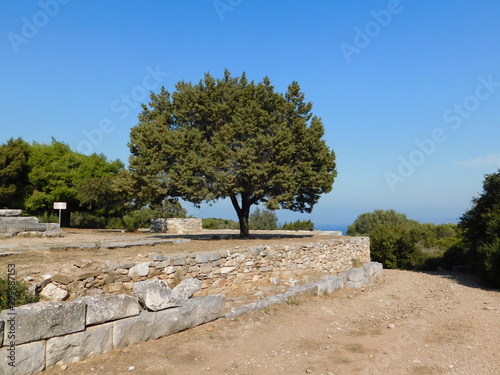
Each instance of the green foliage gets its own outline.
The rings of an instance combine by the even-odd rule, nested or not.
[[[54,212],[44,212],[44,213],[37,216],[38,219],[43,223],[59,223],[59,217],[58,215],[53,213]]]
[[[478,197],[472,199],[472,208],[463,215],[460,220],[459,227],[463,232],[470,259],[489,283],[500,288],[500,169],[497,173],[486,175],[483,184],[483,193]]]
[[[139,210],[132,211],[124,216],[125,225],[125,229],[130,230],[141,228],[149,228],[153,219],[160,218],[170,218],[174,217],[181,218],[185,218],[187,213],[178,201],[169,201],[167,200],[158,205],[153,208],[147,207],[143,207]]]
[[[410,226],[418,224],[416,221],[408,219],[405,214],[399,213],[392,209],[388,210],[376,210],[372,212],[360,214],[353,224],[348,226],[347,233],[350,236],[365,236],[369,234],[372,228],[383,225],[389,226],[394,225]]]
[[[291,230],[296,231],[300,230],[313,231],[314,229],[314,223],[310,220],[297,220],[297,221],[289,223],[285,222],[282,227],[283,230]]]
[[[227,219],[215,218],[205,218],[203,219],[202,220],[202,227],[205,229],[238,229],[239,225],[237,221]]]
[[[27,163],[29,156],[29,144],[24,141],[20,138],[16,139],[10,139],[6,144],[0,145],[0,208],[23,208],[25,199],[29,193],[28,175],[29,171],[29,167]]]
[[[459,229],[456,224],[443,224],[437,225],[430,223],[422,224],[416,221],[408,219],[405,215],[392,210],[385,211],[381,210],[360,215],[354,223],[348,229],[348,234],[366,235],[370,236],[371,258],[384,264],[386,268],[410,269],[415,270],[435,269],[439,267],[450,268],[461,263],[463,259],[462,241]]]
[[[335,156],[322,139],[324,130],[321,119],[311,115],[312,104],[305,101],[298,84],[293,82],[284,95],[275,92],[267,77],[260,83],[248,82],[245,75],[234,79],[227,70],[222,79],[214,79],[209,73],[197,85],[180,81],[172,95],[163,88],[158,94],[152,94],[148,105],[143,105],[143,110],[139,117],[139,124],[132,129],[130,146],[130,170],[134,178],[138,198],[154,202],[169,196],[182,198],[196,205],[229,197],[238,216],[242,236],[248,236],[250,206],[263,202],[269,210],[281,208],[302,212],[310,212],[322,194],[330,191],[336,175]]]
[[[276,230],[278,227],[278,219],[276,213],[270,210],[264,209],[263,211],[257,208],[249,215],[249,225],[250,229],[255,230]]]
[[[10,281],[8,275],[4,275],[0,277],[0,311],[11,307],[13,307],[9,305],[13,302],[13,306],[18,306],[39,301],[39,296],[31,293],[26,285],[11,276]]]
[[[30,171],[28,177],[33,190],[32,195],[25,201],[25,207],[30,214],[40,214],[51,209],[54,201],[64,201],[68,203],[68,208],[74,211],[81,209],[88,212],[94,210],[96,215],[101,215],[105,212],[96,212],[100,209],[89,196],[94,195],[101,196],[103,190],[109,189],[113,185],[111,180],[113,176],[123,169],[123,165],[120,161],[108,162],[104,155],[93,154],[88,156],[74,152],[65,144],[53,139],[51,145],[35,143],[30,147],[30,156],[28,160]],[[102,202],[96,202],[106,205],[107,201],[103,200]]]
[[[70,221],[70,225],[73,227],[82,228],[86,228],[101,229],[106,227],[106,218],[100,215],[98,215],[88,212],[77,212],[79,211],[71,213]]]

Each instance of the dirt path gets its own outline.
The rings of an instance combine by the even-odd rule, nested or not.
[[[363,374],[427,375],[438,374],[499,374],[500,364],[500,291],[478,288],[473,279],[463,275],[437,275],[389,270],[381,283],[358,290],[343,290],[330,296],[302,299],[296,304],[284,304],[267,310],[250,313],[231,320],[222,319],[179,334],[119,350],[75,364],[71,364],[64,370],[59,367],[49,370],[45,374],[250,374],[322,374],[326,375]]]

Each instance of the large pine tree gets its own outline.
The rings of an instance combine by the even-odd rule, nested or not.
[[[267,77],[260,83],[248,82],[244,73],[239,79],[226,71],[222,79],[215,79],[209,73],[197,84],[179,82],[172,96],[164,88],[157,94],[152,93],[149,105],[143,105],[143,110],[139,117],[139,124],[132,129],[129,146],[131,151],[130,169],[142,198],[159,201],[168,196],[179,197],[197,205],[229,197],[239,218],[241,236],[249,236],[248,220],[251,205],[263,203],[270,209],[282,208],[302,212],[310,212],[322,194],[331,190],[336,174],[335,155],[322,138],[325,133],[321,118],[311,115],[312,104],[306,102],[297,82],[292,83],[284,95],[276,92]]]

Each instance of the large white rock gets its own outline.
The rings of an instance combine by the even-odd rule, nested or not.
[[[144,281],[134,283],[133,287],[133,291],[141,303],[148,309],[152,311],[156,311],[180,306],[182,303],[172,291],[166,282],[162,280],[146,280]]]
[[[194,293],[200,289],[202,285],[201,281],[195,278],[188,278],[180,282],[172,291],[174,298],[181,302],[187,301]]]
[[[136,277],[140,277],[147,276],[149,272],[149,262],[145,262],[136,265],[129,269],[128,276],[132,278]]]
[[[44,287],[40,293],[43,296],[52,301],[62,301],[68,298],[69,294],[70,293],[66,290],[61,288],[52,283],[49,283]]]

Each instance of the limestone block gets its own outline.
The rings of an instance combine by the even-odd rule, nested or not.
[[[134,294],[138,297],[139,301],[148,309],[152,311],[157,311],[173,307],[181,306],[181,302],[172,291],[166,282],[162,280],[146,280],[144,281],[134,283],[133,290]]]
[[[382,272],[383,268],[383,266],[381,263],[375,262],[369,262],[364,265],[364,276],[367,277],[371,277],[376,274]]]
[[[318,281],[318,295],[321,295],[325,293],[330,294],[344,288],[344,279],[343,277],[335,276],[327,276]]]
[[[128,276],[132,278],[137,277],[147,276],[149,272],[149,262],[143,262],[145,263],[140,263],[130,268],[128,272]]]
[[[364,276],[364,272],[363,268],[354,268],[348,271],[348,280],[354,282],[364,281],[363,280]]]
[[[85,329],[85,303],[81,301],[61,302],[44,301],[25,305],[14,308],[14,310],[3,310],[0,314],[0,319],[8,323],[9,318],[15,317],[16,344],[21,344],[76,332],[81,331]],[[7,330],[4,331],[5,341],[7,340]]]
[[[86,326],[97,324],[124,318],[139,315],[139,305],[138,300],[136,297],[123,294],[117,295],[111,295],[98,295],[81,297],[77,300],[84,302],[87,306],[86,315]]]
[[[74,281],[74,276],[62,274],[54,274],[56,275],[52,276],[51,281],[60,283],[66,285]]]
[[[43,371],[45,367],[46,352],[45,347],[46,346],[45,341],[38,341],[19,345],[17,338],[14,352],[11,347],[5,346],[0,349],[0,374],[11,375],[19,375],[32,374]],[[15,360],[15,367],[9,365],[12,359],[8,357],[12,354],[14,354]]]
[[[106,353],[112,350],[113,336],[113,322],[101,325],[90,327],[84,331],[68,335],[49,339],[46,344],[46,364],[48,367],[60,364],[76,362],[87,358]]]
[[[359,281],[348,281],[347,284],[347,288],[358,289],[362,287],[363,285],[363,280]]]
[[[196,262],[199,263],[208,263],[209,261],[209,254],[197,254],[195,257]]]
[[[69,294],[70,293],[66,290],[61,288],[52,283],[49,283],[44,287],[40,293],[43,296],[52,301],[62,301],[68,298]]]
[[[19,216],[22,214],[22,210],[20,209],[0,209],[0,217],[8,217]]]
[[[188,300],[194,293],[200,289],[202,285],[201,281],[194,278],[185,279],[172,290],[172,292],[178,300],[182,302]]]
[[[113,344],[114,348],[122,348],[137,343],[159,338],[168,335],[173,334],[222,317],[224,314],[224,307],[225,295],[212,295],[193,298],[188,300],[185,304],[179,307],[161,311],[155,312],[142,311],[138,316],[124,319],[114,322]]]

